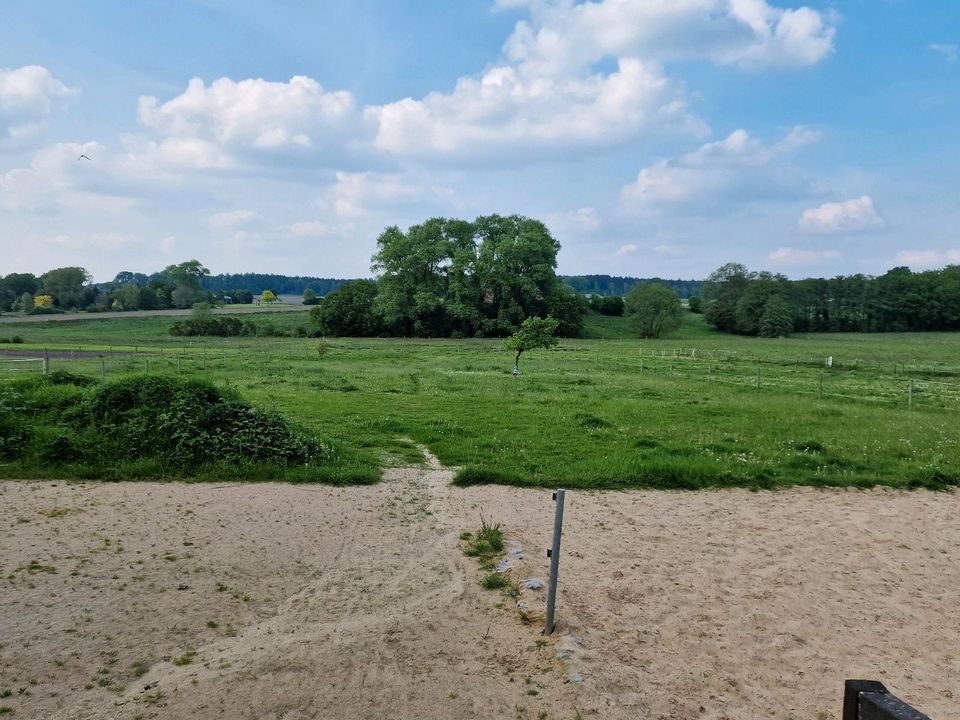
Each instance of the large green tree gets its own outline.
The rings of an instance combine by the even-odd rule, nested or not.
[[[310,312],[310,317],[319,332],[325,335],[356,337],[376,335],[381,328],[375,309],[375,303],[378,291],[376,283],[366,280],[342,284],[339,289],[327,294]]]
[[[43,293],[52,296],[59,307],[68,308],[85,306],[84,286],[91,279],[89,274],[83,267],[64,267],[51,270],[45,273],[40,277]]]
[[[376,306],[386,331],[394,335],[417,336],[509,335],[528,316],[542,316],[555,311],[563,316],[564,330],[578,331],[582,323],[582,304],[571,300],[568,292],[560,288],[555,272],[558,244],[541,222],[520,216],[490,215],[472,221],[435,218],[404,231],[390,226],[378,237],[378,251],[373,257],[372,268],[379,276],[379,291]]]
[[[719,268],[710,275],[703,287],[702,293],[705,319],[720,330],[726,332],[735,332],[737,326],[736,313],[737,305],[750,280],[749,272],[744,265],[737,263],[728,263]]]
[[[202,280],[209,275],[209,270],[198,261],[194,259],[182,263],[167,266],[160,275],[175,286],[169,292],[170,303],[177,307],[184,308],[191,307],[194,303],[206,300],[207,294],[202,287]]]
[[[658,338],[664,333],[678,328],[682,322],[684,311],[679,297],[674,290],[658,283],[642,283],[634,287],[627,295],[625,299],[626,322],[629,328],[642,338]]]

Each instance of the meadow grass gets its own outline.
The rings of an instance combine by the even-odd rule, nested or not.
[[[519,379],[511,376],[512,359],[500,340],[327,339],[327,352],[320,354],[316,338],[175,338],[166,334],[173,318],[128,318],[15,327],[27,342],[15,349],[139,343],[146,353],[86,358],[50,360],[52,367],[99,376],[151,371],[204,377],[239,390],[245,399],[282,413],[297,424],[337,442],[350,457],[350,473],[369,472],[386,463],[414,460],[409,438],[428,447],[445,464],[459,467],[457,483],[499,482],[520,485],[584,488],[690,488],[736,486],[771,488],[796,484],[942,488],[959,482],[960,334],[821,334],[771,340],[724,335],[711,330],[692,313],[678,332],[658,341],[630,339],[622,318],[590,316],[585,339],[565,339],[556,350],[525,353]],[[306,323],[305,313],[288,313],[269,318],[279,327]],[[0,361],[0,381],[14,374]],[[827,356],[834,358],[833,368],[823,368]]]

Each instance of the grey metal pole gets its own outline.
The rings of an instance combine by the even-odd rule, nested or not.
[[[551,560],[551,564],[546,614],[546,622],[544,634],[549,635],[553,633],[557,585],[560,555],[560,549],[563,520],[565,489],[559,489],[553,494],[556,504],[553,540],[552,547],[548,554]]]

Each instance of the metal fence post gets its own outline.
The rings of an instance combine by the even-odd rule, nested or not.
[[[554,620],[561,540],[565,493],[565,489],[558,489],[554,494],[554,499],[556,503],[554,528],[552,548],[548,552],[548,556],[551,560],[551,564],[544,635],[551,635],[554,629]]]

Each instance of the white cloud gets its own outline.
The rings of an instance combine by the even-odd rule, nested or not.
[[[70,200],[72,194],[78,193],[85,184],[97,182],[103,175],[103,168],[85,160],[77,160],[82,153],[92,157],[100,157],[104,149],[98,142],[81,143],[60,143],[46,147],[37,152],[29,167],[15,168],[0,176],[0,209],[11,211],[48,211]],[[90,202],[96,202],[95,198],[90,198]]]
[[[772,252],[768,256],[768,260],[773,263],[779,265],[806,265],[815,263],[826,260],[836,260],[841,258],[841,254],[835,250],[811,250],[799,249],[788,247],[782,247]]]
[[[586,207],[571,211],[551,214],[547,216],[546,224],[554,234],[567,232],[580,234],[593,232],[599,228],[601,223],[598,212],[594,208]]]
[[[139,117],[141,124],[164,138],[156,149],[165,156],[172,154],[185,165],[193,154],[198,157],[197,167],[223,166],[225,160],[220,154],[229,152],[261,154],[276,151],[285,151],[339,154],[342,142],[356,133],[358,122],[354,98],[348,91],[327,91],[317,81],[305,76],[295,76],[287,82],[272,82],[261,79],[246,79],[238,82],[228,78],[219,78],[208,86],[199,78],[192,79],[182,94],[162,104],[156,97],[144,96],[139,99]]]
[[[54,77],[47,68],[35,65],[12,69],[0,69],[0,132],[14,138],[29,134],[36,129],[43,120],[66,103],[69,98],[77,94],[78,90],[69,87]]]
[[[867,195],[843,202],[825,203],[818,207],[804,211],[799,223],[799,229],[803,232],[815,234],[831,234],[857,232],[883,228],[887,222],[877,213],[872,199]]]
[[[956,44],[933,43],[928,46],[930,50],[931,50],[939,54],[947,60],[945,61],[952,63],[956,62],[960,53],[960,47]]]
[[[607,57],[641,57],[659,60],[707,59],[720,64],[805,66],[815,64],[832,51],[835,28],[833,19],[809,8],[785,9],[773,7],[764,0],[602,0],[598,2],[574,3],[567,0],[530,0],[526,2],[500,2],[501,6],[528,6],[532,15],[531,21],[520,21],[505,46],[506,56],[526,69],[540,75],[565,74],[577,67],[591,65]]]
[[[637,245],[632,243],[628,243],[621,246],[616,253],[616,256],[621,257],[628,256],[634,254],[640,250],[640,247]]]
[[[499,6],[525,6],[532,18],[519,22],[503,47],[504,58],[478,77],[460,77],[451,93],[433,92],[419,100],[411,98],[366,109],[365,116],[377,125],[376,148],[397,156],[474,158],[513,157],[580,147],[612,146],[640,135],[666,131],[705,135],[708,127],[688,110],[683,85],[664,74],[663,63],[681,59],[703,59],[722,64],[803,66],[817,63],[831,51],[835,29],[831,18],[805,7],[789,10],[772,7],[764,0],[605,0],[577,3],[567,0],[505,0]],[[599,64],[615,59],[616,70],[599,72]]]
[[[434,183],[427,178],[407,173],[352,172],[338,171],[336,175],[336,182],[319,198],[319,205],[331,211],[342,220],[350,220],[360,218],[373,211],[416,202],[423,205],[439,199],[449,199],[454,194],[450,188]]]
[[[331,226],[321,221],[302,221],[293,223],[289,227],[289,231],[292,236],[297,237],[322,237],[330,234],[335,230]]]
[[[716,209],[728,210],[730,206],[761,199],[802,197],[815,191],[806,174],[784,161],[802,148],[818,140],[819,134],[798,126],[777,143],[769,144],[752,137],[744,129],[736,130],[723,140],[705,144],[697,150],[673,159],[662,160],[640,170],[636,180],[621,190],[621,207],[629,213],[652,214],[681,208],[689,212],[703,212]]]
[[[907,250],[897,253],[893,261],[896,266],[908,266],[914,269],[926,269],[935,268],[951,264],[960,264],[960,249],[942,250]]]
[[[703,135],[708,128],[688,112],[680,85],[665,77],[658,65],[631,58],[620,59],[617,70],[605,75],[600,73],[562,77],[529,75],[516,67],[502,65],[489,70],[478,79],[461,77],[452,93],[433,92],[421,100],[407,99],[365,110],[366,117],[377,124],[375,147],[392,155],[430,159],[450,157],[479,160],[527,157],[552,152],[565,152],[574,147],[602,147],[622,142],[643,131],[679,131]]]
[[[214,228],[229,228],[246,224],[258,219],[258,214],[250,210],[244,209],[217,213],[211,216],[207,221],[210,226]]]

